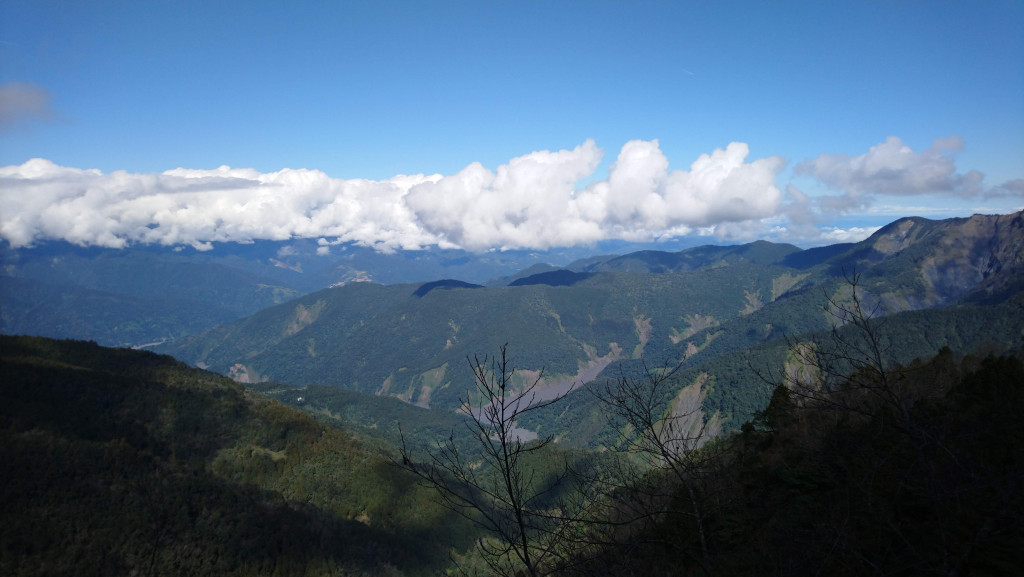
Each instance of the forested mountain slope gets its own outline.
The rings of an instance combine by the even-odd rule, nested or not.
[[[793,366],[793,347],[824,338],[837,321],[830,310],[850,304],[854,273],[865,314],[875,318],[887,362],[907,364],[917,358],[928,358],[945,346],[960,352],[988,351],[1013,352],[1024,346],[1024,224],[1021,213],[1013,215],[934,221],[914,218],[897,221],[863,242],[833,250],[821,250],[790,273],[795,278],[804,275],[801,285],[752,312],[703,329],[676,345],[653,339],[647,350],[646,363],[653,365],[680,363],[673,390],[681,397],[699,392],[704,398],[704,418],[717,417],[725,428],[738,427],[767,401],[766,377],[777,377]],[[615,436],[615,426],[603,427],[605,419],[593,397],[581,391],[571,394],[572,411],[560,411],[558,420],[549,412],[537,413],[525,426],[554,435],[568,442],[586,445],[603,444]],[[598,383],[624,375],[634,377],[643,373],[642,361],[634,358],[611,365],[597,378]],[[790,262],[802,253],[790,253],[782,262]]]
[[[448,547],[469,547],[470,529],[432,503],[431,496],[377,455],[377,440],[371,443],[245,389],[230,380],[152,353],[109,349],[90,343],[22,337],[1,337],[0,417],[0,573],[7,575],[248,575],[427,574],[446,566]]]
[[[520,371],[545,371],[548,385],[590,379],[613,361],[640,357],[655,340],[671,343],[703,328],[757,309],[772,294],[774,281],[788,272],[774,267],[748,264],[702,270],[700,274],[598,273],[574,279],[572,283],[528,283],[521,286],[432,290],[418,297],[419,285],[354,285],[318,292],[161,349],[191,363],[253,381],[266,379],[297,384],[330,384],[372,393],[392,395],[420,405],[452,409],[464,390],[456,380],[467,356],[492,352],[506,342],[510,344]]]
[[[702,399],[703,418],[713,419],[723,432],[738,428],[767,404],[774,384],[778,384],[788,372],[804,366],[795,356],[799,347],[827,341],[831,337],[828,330],[820,330],[762,341],[751,330],[758,322],[741,319],[717,328],[725,335],[712,339],[707,348],[681,362],[660,405],[667,409],[675,400],[699,395]],[[870,324],[876,329],[885,362],[907,365],[917,359],[929,358],[945,347],[952,350],[987,353],[1010,353],[1024,349],[1024,292],[998,305],[966,305],[904,312],[880,318]],[[551,435],[565,444],[581,446],[607,446],[615,442],[625,424],[609,416],[600,402],[590,391],[582,388],[570,393],[559,406],[539,411],[522,420],[521,426],[544,435]],[[590,387],[599,390],[607,383],[622,377],[640,378],[645,370],[640,360],[621,362],[598,376]],[[856,341],[858,328],[845,327],[837,333]],[[743,335],[738,346],[730,346],[729,332]],[[663,365],[649,360],[648,367],[656,369]]]
[[[654,364],[683,362],[686,368],[713,362],[718,357],[780,339],[828,330],[835,321],[824,308],[850,300],[850,276],[858,275],[858,290],[871,314],[880,317],[902,312],[974,304],[968,313],[981,323],[963,333],[964,346],[984,344],[988,319],[1023,323],[1019,305],[1007,305],[1024,287],[1024,222],[1019,214],[936,221],[915,218],[898,220],[863,242],[828,250],[800,251],[794,247],[761,242],[735,247],[699,247],[676,253],[642,252],[611,259],[596,259],[573,269],[547,270],[515,278],[508,287],[467,288],[448,282],[441,291],[430,285],[352,285],[314,293],[161,349],[192,363],[254,383],[267,379],[296,385],[323,384],[394,397],[423,406],[451,411],[465,390],[460,369],[468,356],[491,353],[507,342],[523,379],[545,370],[542,385],[550,396],[564,391],[571,382],[580,384],[637,370],[641,357]],[[710,399],[735,397],[738,409],[722,416],[749,414],[756,375],[748,370],[745,378],[728,382],[719,376],[707,384]],[[955,342],[937,337],[928,343],[936,348],[913,353],[926,355]],[[990,336],[1011,347],[1018,337],[1012,330]],[[895,360],[909,361],[905,354],[917,349],[899,344]],[[926,314],[913,322],[922,330],[929,322]],[[956,337],[945,327],[932,332]],[[947,320],[935,320],[936,326],[949,327]]]

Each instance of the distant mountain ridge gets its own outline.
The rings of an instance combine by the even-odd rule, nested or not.
[[[681,272],[719,265],[723,266],[730,263],[743,262],[762,265],[776,264],[788,255],[802,251],[798,247],[788,244],[777,244],[762,240],[746,244],[731,246],[722,246],[710,245],[692,248],[677,252],[666,252],[649,250],[636,252],[596,262],[582,261],[570,264],[566,268],[583,272],[601,272],[610,271],[664,273]]]
[[[466,289],[456,286],[412,296],[429,285],[351,285],[314,293],[161,349],[185,360],[253,383],[266,379],[296,384],[327,384],[400,399],[444,411],[453,409],[464,392],[466,356],[491,353],[507,341],[524,378],[545,369],[544,386],[554,394],[573,382],[584,383],[634,365],[642,357],[661,361],[679,358],[701,363],[759,344],[829,328],[831,319],[821,310],[826,298],[844,299],[845,274],[860,273],[860,290],[879,315],[970,304],[983,307],[1009,302],[1024,289],[1024,230],[1021,213],[939,221],[915,218],[897,220],[864,241],[831,249],[815,249],[806,259],[797,247],[760,242],[730,247],[699,247],[675,253],[644,251],[514,278],[508,286]],[[738,391],[754,386],[754,374],[729,384]],[[1002,307],[1000,315],[1024,319],[1019,307]],[[975,308],[975,316],[997,309]],[[933,342],[943,347],[945,336]]]
[[[0,333],[45,335],[50,337],[94,340],[106,345],[141,346],[203,331],[218,324],[249,315],[264,308],[320,289],[360,282],[399,284],[453,278],[473,284],[485,284],[543,262],[567,264],[593,251],[593,247],[556,249],[545,251],[506,251],[478,254],[457,250],[400,251],[386,254],[354,244],[322,246],[314,239],[292,239],[285,241],[255,241],[250,244],[214,243],[214,249],[203,252],[189,247],[133,246],[123,249],[78,246],[63,242],[48,242],[35,247],[14,249],[0,241],[0,289],[5,298],[0,299]],[[601,243],[608,248],[622,248],[622,243]]]
[[[510,251],[475,255],[459,251],[415,251],[381,255],[366,247],[346,246],[330,247],[326,255],[314,240],[297,239],[283,242],[258,241],[248,245],[233,244],[219,245],[209,252],[142,245],[123,250],[50,243],[33,248],[13,250],[0,244],[0,333],[87,339],[110,345],[145,346],[194,334],[317,290],[359,282],[395,284],[453,279],[470,284],[506,286],[533,275],[565,269],[579,274],[612,271],[664,274],[742,263],[779,266],[808,271],[832,259],[866,269],[878,258],[869,247],[845,244],[801,250],[793,246],[760,241],[744,245],[691,247],[675,252],[646,248],[638,251],[580,258],[582,250]],[[986,266],[983,238],[1013,236],[1014,215],[976,219],[940,221],[912,218],[891,223],[881,234],[898,229],[902,221],[915,223],[915,237],[927,228],[959,227],[963,242],[970,237],[976,246],[955,248],[963,254],[952,260],[960,263],[969,252],[974,261],[972,270],[940,255],[929,262],[933,293],[908,306],[931,306],[959,293],[956,285],[971,281],[968,277],[992,275],[994,268],[1014,259],[1000,253]],[[996,302],[1014,288],[997,277],[985,290]],[[610,248],[624,249],[634,245],[604,243]]]

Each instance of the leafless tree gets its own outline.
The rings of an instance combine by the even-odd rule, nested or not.
[[[461,401],[460,412],[468,418],[466,424],[475,442],[473,447],[460,447],[453,433],[447,440],[441,441],[420,461],[408,447],[403,434],[399,459],[392,461],[436,490],[443,505],[471,521],[491,536],[478,542],[484,559],[493,573],[506,576],[526,574],[532,577],[547,574],[563,556],[566,538],[579,519],[577,508],[584,505],[557,498],[568,477],[568,466],[564,465],[553,474],[538,478],[539,453],[549,446],[550,438],[526,440],[517,425],[520,417],[558,402],[565,395],[537,402],[537,391],[543,372],[517,392],[513,380],[515,369],[511,366],[507,344],[500,349],[500,356],[468,359],[474,375],[474,387]]]
[[[615,500],[609,519],[619,525],[626,523],[642,526],[644,521],[657,521],[668,515],[681,515],[693,521],[698,537],[700,553],[693,558],[709,576],[712,572],[706,524],[707,512],[704,508],[706,481],[715,466],[715,451],[702,449],[709,436],[708,424],[701,410],[701,395],[687,406],[675,407],[668,400],[673,378],[680,366],[651,369],[644,361],[642,378],[630,378],[621,373],[619,378],[594,393],[610,413],[626,423],[619,446],[632,457],[626,463],[639,463],[639,467],[621,470],[617,475],[604,477],[603,482],[618,484],[604,491],[609,495],[624,495],[623,499]],[[678,509],[673,504],[681,489],[685,495],[686,509]],[[668,473],[673,482],[665,484],[664,473]]]

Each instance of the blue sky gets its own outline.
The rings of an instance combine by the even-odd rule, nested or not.
[[[4,2],[0,8],[0,236],[15,245],[55,238],[114,247],[146,241],[207,247],[209,241],[306,236],[396,249],[440,245],[479,250],[702,235],[725,242],[765,238],[808,245],[862,237],[880,224],[911,213],[935,218],[1021,210],[1024,184],[1024,2],[166,2]]]

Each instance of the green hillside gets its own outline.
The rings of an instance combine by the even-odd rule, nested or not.
[[[530,514],[547,522],[530,535],[556,552],[535,568],[563,575],[696,574],[747,575],[769,568],[773,573],[859,575],[873,568],[895,573],[1003,574],[1020,564],[1021,506],[1020,413],[1024,370],[1015,356],[963,357],[937,345],[999,353],[1024,347],[1024,293],[993,305],[963,304],[887,315],[867,322],[888,354],[882,370],[860,361],[837,366],[848,375],[821,389],[799,389],[799,372],[774,372],[789,388],[774,388],[753,374],[758,367],[787,367],[800,343],[858,342],[867,334],[855,325],[713,353],[711,346],[690,357],[659,393],[662,405],[675,410],[688,387],[696,386],[708,437],[699,446],[643,462],[630,440],[641,424],[582,390],[517,423],[563,442],[526,455],[519,465],[532,493]],[[471,551],[479,536],[468,523],[435,503],[436,495],[379,454],[380,449],[393,454],[400,424],[413,456],[421,459],[449,438],[483,490],[493,476],[473,452],[497,440],[468,434],[463,418],[333,386],[256,383],[251,388],[153,353],[28,337],[2,337],[1,481],[0,572],[6,575],[146,574],[151,575],[424,575],[445,572],[452,556],[467,571],[484,567]],[[507,288],[568,307],[550,295],[573,287],[534,285]],[[764,308],[702,330],[740,331]],[[486,289],[431,289],[420,300]],[[619,374],[638,384],[636,361],[625,360]],[[467,377],[466,359],[452,368],[453,380]],[[602,273],[584,281],[618,282],[619,274]],[[363,298],[381,299],[383,287],[366,286]],[[572,445],[604,445],[601,452],[572,451]],[[678,275],[648,275],[669,281]],[[661,418],[657,401],[650,416]]]
[[[390,396],[431,408],[453,409],[464,390],[456,379],[466,357],[510,343],[521,371],[545,370],[550,386],[594,375],[611,362],[642,356],[653,343],[678,341],[681,337],[757,309],[771,296],[779,277],[789,273],[775,267],[748,264],[705,269],[698,274],[596,273],[565,287],[531,283],[523,286],[432,290],[418,297],[419,285],[352,285],[315,293],[162,349],[194,364],[257,382],[265,379],[298,385],[323,384]]]
[[[741,318],[716,329],[722,336],[711,341],[706,349],[682,362],[671,380],[670,393],[659,402],[665,410],[680,390],[699,382],[704,395],[703,410],[706,419],[716,414],[724,431],[738,429],[768,402],[772,388],[792,361],[793,349],[797,344],[828,339],[824,321],[818,329],[797,332],[764,341],[751,330],[758,325],[756,319]],[[944,347],[955,351],[1004,353],[1024,350],[1024,292],[994,306],[965,305],[905,312],[877,319],[872,325],[878,327],[888,363],[908,365],[916,359],[928,359]],[[623,375],[635,379],[643,374],[641,361],[628,361],[610,367],[585,388],[570,393],[560,406],[539,411],[523,421],[522,426],[545,435],[552,435],[567,444],[581,446],[607,446],[613,443],[622,424],[610,419],[592,392]],[[847,326],[838,333],[855,339],[856,331]]]
[[[380,447],[382,451],[391,451],[400,445],[402,432],[411,447],[421,452],[433,448],[437,440],[454,435],[462,442],[470,442],[466,426],[466,417],[458,414],[431,410],[409,404],[392,397],[369,395],[334,386],[314,385],[295,387],[278,383],[260,383],[246,386],[285,404],[313,415],[318,420],[337,428],[353,432],[368,446]],[[469,366],[459,367],[465,375],[469,375]]]
[[[432,503],[430,494],[385,462],[375,449],[381,441],[366,442],[359,434],[334,428],[221,377],[152,353],[102,348],[92,343],[0,336],[3,381],[0,385],[0,464],[0,516],[0,573],[7,575],[250,575],[427,574],[447,565],[449,547],[466,548],[471,541],[471,528]]]

